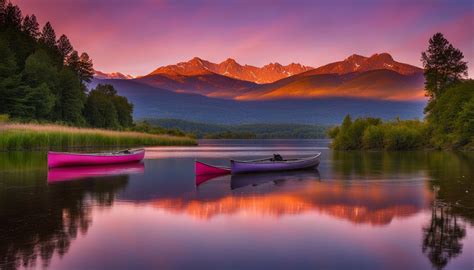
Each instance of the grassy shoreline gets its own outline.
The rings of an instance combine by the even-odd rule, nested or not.
[[[51,124],[30,124],[8,123],[0,123],[0,151],[35,150],[45,150],[60,149],[82,147],[113,147],[120,146],[125,147],[148,146],[166,146],[189,145],[197,145],[196,140],[188,137],[182,137],[166,135],[159,135],[136,132],[124,131],[115,131],[99,129],[71,127]]]

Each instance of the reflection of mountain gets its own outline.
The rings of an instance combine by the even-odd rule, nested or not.
[[[278,187],[270,193],[261,193],[257,191],[250,194],[244,193],[240,194],[236,193],[218,198],[209,199],[203,198],[185,199],[177,198],[156,199],[149,203],[158,208],[173,212],[185,214],[204,219],[208,219],[220,215],[230,215],[240,213],[274,216],[292,215],[305,213],[318,212],[348,220],[355,223],[366,223],[374,225],[382,225],[389,224],[393,218],[410,216],[427,207],[432,196],[423,185],[408,185],[404,186],[387,184],[371,184],[367,185],[354,183],[335,183],[317,182],[309,180],[302,182],[304,186],[291,192],[285,191],[278,192]]]

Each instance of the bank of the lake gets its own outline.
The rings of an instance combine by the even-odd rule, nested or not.
[[[182,136],[175,136],[156,134],[150,134],[138,132],[120,131],[114,131],[101,129],[97,129],[73,127],[49,124],[30,124],[4,123],[0,125],[0,151],[29,150],[41,150],[71,148],[82,147],[106,147],[119,146],[124,147],[147,146],[160,146],[197,145],[197,141],[193,138]]]

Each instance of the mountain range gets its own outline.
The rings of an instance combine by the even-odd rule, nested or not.
[[[94,77],[98,79],[133,79],[134,77],[130,75],[126,75],[119,72],[108,73],[96,70],[95,69]]]
[[[106,77],[96,77],[91,86],[100,83],[109,83],[114,85],[118,92],[131,100],[135,105],[136,117],[159,118],[178,118],[190,120],[220,123],[255,123],[259,121],[330,124],[339,122],[345,114],[349,113],[355,116],[369,115],[385,118],[404,117],[408,118],[421,117],[423,107],[425,103],[423,70],[417,67],[395,61],[389,53],[381,53],[367,57],[354,54],[341,61],[332,63],[316,68],[295,64],[284,66],[277,63],[273,63],[260,67],[241,65],[231,58],[217,64],[195,57],[189,61],[160,67],[146,75],[132,79],[120,73]]]
[[[313,69],[313,67],[305,66],[294,63],[284,66],[278,63],[271,63],[261,67],[262,68],[249,65],[242,65],[236,62],[234,59],[230,58],[218,64],[195,57],[188,62],[181,62],[175,65],[170,65],[157,68],[146,76],[161,75],[168,75],[193,76],[211,74],[216,74],[240,80],[248,81],[260,84],[265,83],[269,83]]]

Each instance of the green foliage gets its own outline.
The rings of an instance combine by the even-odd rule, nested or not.
[[[13,53],[9,47],[7,42],[0,40],[0,79],[6,78],[14,74],[17,69],[17,66],[15,57]]]
[[[60,91],[58,94],[58,99],[56,104],[57,112],[61,120],[77,125],[81,125],[85,123],[82,113],[86,96],[83,90],[85,86],[83,86],[74,72],[66,68],[59,73],[59,87]]]
[[[91,82],[92,77],[93,79],[94,71],[93,66],[92,59],[90,59],[88,54],[84,52],[85,53],[82,53],[79,59],[79,71],[78,73],[81,80],[81,81],[86,82]]]
[[[39,41],[47,47],[50,48],[55,48],[56,46],[56,35],[54,30],[49,21],[44,26],[43,28],[40,36]]]
[[[12,118],[24,121],[52,121],[81,126],[86,124],[83,114],[88,113],[88,117],[93,126],[103,127],[115,129],[129,127],[133,124],[132,114],[133,106],[123,97],[114,94],[94,101],[97,97],[93,96],[88,105],[88,110],[84,110],[84,106],[87,96],[85,82],[90,82],[94,73],[92,61],[86,52],[80,55],[73,47],[66,35],[61,35],[57,41],[55,31],[49,22],[44,25],[41,32],[35,15],[28,15],[23,18],[20,9],[16,5],[0,0],[0,114],[9,114]]]
[[[118,96],[116,91],[112,85],[104,84],[106,85],[99,84],[95,89],[90,92],[86,102],[84,113],[87,121],[91,126],[111,129],[126,128],[132,126],[133,122],[132,115],[133,109],[133,105],[129,103],[125,97]]]
[[[205,135],[204,138],[209,139],[255,139],[257,138],[256,134],[249,132],[237,132],[225,131],[227,132],[223,132],[210,134]]]
[[[196,122],[178,119],[148,119],[149,123],[154,126],[160,126],[169,129],[178,129],[190,134],[194,134],[199,138],[203,138],[212,134],[216,134],[228,132],[234,133],[238,133],[242,132],[255,134],[257,139],[315,139],[326,138],[326,135],[328,126],[322,125],[290,124],[268,124],[264,123],[256,124],[246,124],[230,125],[206,123]]]
[[[434,102],[431,111],[427,117],[428,124],[432,133],[431,142],[436,148],[462,148],[468,145],[474,145],[474,80],[468,80],[454,85],[450,87],[439,97]]]
[[[363,148],[368,149],[383,149],[384,147],[384,131],[382,126],[380,125],[371,125],[366,128],[363,134],[362,140]]]
[[[460,81],[463,77],[467,77],[467,62],[461,60],[465,57],[459,49],[454,48],[444,37],[442,33],[436,33],[429,41],[429,46],[427,51],[423,52],[421,58],[424,67],[425,83],[425,88],[428,96],[433,100],[440,96],[449,86]],[[432,106],[428,106],[424,111],[429,112]]]
[[[384,122],[380,119],[376,118],[358,118],[352,122],[350,116],[346,116],[337,133],[333,132],[333,137],[332,148],[340,150],[377,149],[398,150],[404,150],[419,149],[425,146],[426,128],[424,123],[416,120],[408,120],[402,121],[398,119],[392,122]]]
[[[129,130],[159,135],[160,134],[166,134],[174,136],[183,136],[194,137],[194,135],[190,134],[186,134],[182,131],[176,128],[168,129],[158,126],[154,126],[150,125],[147,121],[142,121],[135,123],[135,125]]]

